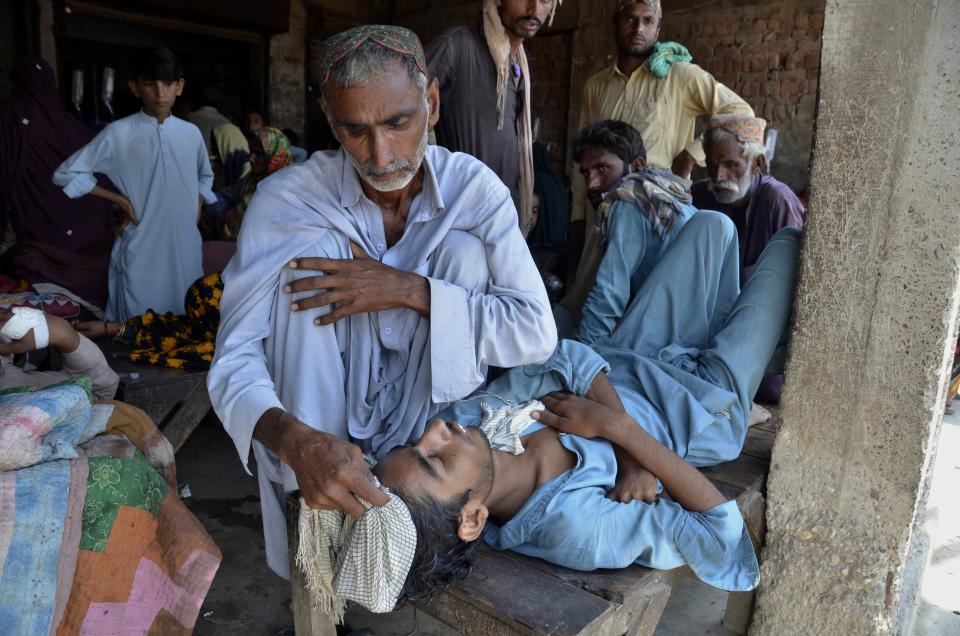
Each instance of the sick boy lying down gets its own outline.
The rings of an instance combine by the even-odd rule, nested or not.
[[[785,230],[774,238],[741,294],[737,282],[736,236],[727,220],[706,212],[691,220],[641,290],[615,334],[591,347],[563,340],[547,363],[513,369],[479,393],[444,409],[416,442],[391,450],[376,466],[373,473],[406,507],[416,531],[416,550],[400,599],[426,598],[469,572],[471,555],[479,541],[576,569],[621,568],[633,563],[664,570],[687,564],[702,581],[728,591],[745,591],[756,587],[760,573],[751,542],[735,502],[726,500],[696,468],[734,459],[741,451],[754,392],[784,333],[789,317],[799,240],[797,231]]]

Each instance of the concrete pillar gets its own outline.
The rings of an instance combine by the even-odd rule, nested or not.
[[[955,0],[849,0],[826,3],[819,109],[811,184],[811,199],[796,302],[794,334],[783,403],[783,426],[774,451],[768,494],[768,532],[752,634],[896,634],[907,621],[898,615],[899,598],[912,595],[903,585],[913,536],[926,499],[929,469],[941,422],[948,366],[956,336],[960,250],[960,4]]]
[[[304,136],[306,99],[306,36],[307,14],[305,0],[290,0],[290,11],[289,32],[270,37],[269,50],[268,120],[273,127],[280,129],[291,127],[301,138]]]

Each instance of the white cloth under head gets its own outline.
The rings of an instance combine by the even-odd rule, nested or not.
[[[20,341],[32,328],[37,349],[47,348],[49,341],[49,332],[44,312],[38,309],[22,307],[14,307],[11,311],[13,315],[0,329],[0,336],[4,336],[10,341]]]
[[[485,403],[480,403],[484,414],[479,427],[490,443],[492,449],[518,455],[523,453],[524,449],[519,436],[529,425],[535,421],[531,416],[531,412],[547,410],[545,405],[538,400],[532,400],[518,405],[508,405],[495,410]]]
[[[384,489],[390,497],[390,503],[383,507],[377,507],[361,500],[366,512],[356,520],[340,510],[312,510],[302,499],[299,522],[299,542],[296,561],[305,578],[315,607],[338,623],[342,622],[346,601],[353,601],[373,612],[384,613],[394,609],[412,564],[417,542],[416,531],[408,508],[400,498]]]

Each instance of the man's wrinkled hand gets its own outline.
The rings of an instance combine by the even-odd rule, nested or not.
[[[291,282],[284,287],[286,293],[299,293],[317,291],[322,293],[291,303],[291,310],[300,311],[328,306],[333,306],[329,313],[313,320],[316,325],[328,325],[352,314],[376,312],[397,308],[410,308],[426,316],[429,312],[429,285],[424,277],[385,265],[369,257],[357,244],[351,243],[354,259],[306,258],[296,259],[290,263],[291,269],[321,271],[326,275],[301,278]]]
[[[655,476],[644,468],[632,458],[618,458],[618,468],[616,481],[614,486],[607,494],[608,499],[622,503],[627,503],[634,500],[638,500],[653,504],[657,496],[657,480]]]
[[[308,506],[317,509],[338,509],[358,518],[365,512],[358,498],[377,506],[386,506],[390,500],[389,496],[374,485],[374,478],[356,445],[323,432],[312,429],[302,435],[291,445],[294,449],[283,458],[292,468],[298,479],[301,494]]]

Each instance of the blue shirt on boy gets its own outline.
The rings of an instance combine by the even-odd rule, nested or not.
[[[91,193],[96,184],[95,173],[104,174],[131,203],[140,224],[128,223],[113,245],[109,275],[109,296],[106,314],[108,319],[117,321],[145,313],[148,308],[157,312],[183,314],[185,293],[192,282],[202,276],[202,243],[197,222],[200,195],[209,203],[217,201],[212,191],[213,175],[200,131],[196,126],[170,115],[162,123],[142,111],[109,124],[92,141],[65,160],[53,175],[53,180],[72,199]]]
[[[605,498],[616,482],[617,462],[611,442],[603,439],[588,439],[559,432],[560,443],[577,457],[575,467],[538,488],[511,520],[502,526],[488,520],[483,539],[494,548],[514,551],[585,572],[599,568],[622,568],[634,563],[657,569],[670,569],[688,564],[701,581],[729,591],[753,590],[759,579],[759,570],[752,544],[735,501],[728,501],[703,512],[688,511],[674,501],[659,497],[652,505],[638,500],[622,503]],[[561,389],[584,395],[597,373],[611,371],[604,359],[587,346],[565,339],[546,363],[513,369],[484,391],[450,406],[437,416],[466,426],[479,424],[483,417],[482,402],[495,409]],[[632,399],[621,393],[626,411],[634,415],[644,398]],[[648,431],[668,448],[674,448],[673,440]],[[523,437],[544,427],[535,421],[524,430]]]
[[[492,382],[487,389],[449,406],[437,416],[464,425],[478,425],[483,418],[482,402],[496,409],[562,390],[585,396],[597,374],[605,371],[626,412],[658,442],[694,466],[708,466],[736,458],[742,450],[752,398],[775,349],[783,343],[791,309],[799,241],[798,231],[788,227],[773,237],[744,289],[740,291],[736,232],[732,222],[718,212],[700,211],[687,221],[632,298],[616,330],[589,346],[564,339],[547,362],[512,369]],[[635,563],[664,570],[686,563],[701,580],[725,590],[741,591],[755,588],[760,574],[749,535],[733,500],[700,512],[685,509],[674,501],[658,498],[652,505],[639,501],[620,503],[605,498],[617,478],[617,461],[610,441],[559,434],[560,442],[577,457],[575,466],[537,489],[514,517],[501,527],[489,522],[483,538],[495,548],[508,549],[577,569],[616,568]],[[541,425],[532,423],[524,432],[530,434]]]

